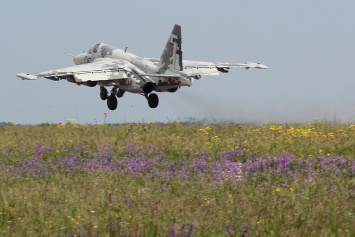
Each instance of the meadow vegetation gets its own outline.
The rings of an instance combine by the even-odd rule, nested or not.
[[[260,125],[238,124],[187,124],[179,123],[157,124],[146,123],[109,125],[45,124],[34,126],[0,126],[0,236],[7,236],[306,236],[355,236],[355,124],[331,124],[317,121],[309,124],[272,124]]]

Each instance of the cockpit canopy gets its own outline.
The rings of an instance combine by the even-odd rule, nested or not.
[[[86,52],[81,53],[74,56],[74,63],[77,65],[89,63],[93,61],[98,58],[103,58],[108,55],[111,55],[114,49],[113,47],[106,44],[100,43],[96,43],[98,44],[95,44]]]
[[[100,47],[100,46],[104,45],[102,43],[98,43],[94,45],[86,52],[89,54],[93,54],[97,53]]]

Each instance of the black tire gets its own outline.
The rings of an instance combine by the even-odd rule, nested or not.
[[[116,109],[118,104],[117,99],[115,95],[110,95],[107,100],[107,105],[110,110],[114,110]]]
[[[108,99],[108,93],[107,89],[101,86],[100,87],[100,97],[103,101],[104,100]]]
[[[159,103],[159,99],[157,95],[153,93],[149,95],[148,98],[148,103],[150,107],[151,108],[155,108],[157,107]]]

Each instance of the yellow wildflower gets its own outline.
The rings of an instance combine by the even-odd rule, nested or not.
[[[206,197],[204,198],[205,204],[205,206],[209,205],[210,203],[209,199]]]

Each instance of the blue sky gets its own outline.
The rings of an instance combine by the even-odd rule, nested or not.
[[[35,124],[48,122],[61,123],[72,117],[81,123],[103,123],[104,112],[108,112],[107,121],[113,123],[129,122],[180,121],[189,118],[203,119],[230,120],[241,123],[272,123],[312,122],[316,119],[341,122],[355,122],[355,75],[354,71],[355,43],[354,17],[355,1],[308,0],[288,1],[177,1],[39,1],[14,1],[3,2],[0,18],[1,37],[0,70],[2,74],[0,90],[0,121],[28,124]],[[36,81],[23,81],[15,76],[18,72],[33,73],[73,65],[72,58],[65,54],[85,51],[94,44],[101,41],[119,48],[128,47],[128,51],[143,57],[159,57],[174,24],[182,25],[184,59],[207,61],[260,62],[269,66],[269,70],[256,70],[234,69],[229,74],[203,77],[189,88],[185,87],[174,93],[159,93],[160,101],[158,108],[151,110],[143,96],[127,93],[119,100],[118,110],[109,111],[105,102],[101,101],[98,87],[91,88],[72,84],[65,81],[55,82],[43,78]]]

